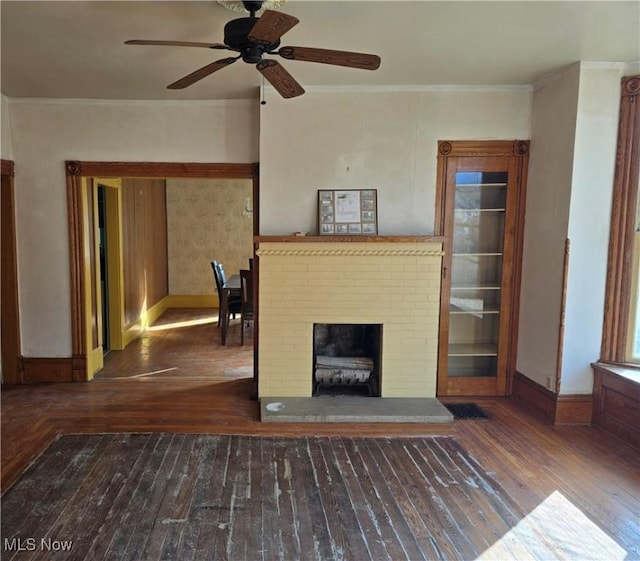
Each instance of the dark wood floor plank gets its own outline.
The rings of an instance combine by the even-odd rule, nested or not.
[[[181,561],[196,561],[196,554],[200,530],[205,523],[206,517],[210,516],[210,509],[204,508],[207,503],[206,498],[211,485],[217,486],[216,474],[212,473],[211,469],[215,464],[215,459],[222,441],[226,437],[214,437],[207,435],[196,435],[200,449],[199,470],[195,475],[193,487],[193,495],[189,510],[186,516],[189,521],[180,538],[175,558]]]
[[[176,486],[175,502],[170,507],[171,511],[169,518],[161,520],[163,524],[167,526],[167,532],[160,559],[168,561],[179,559],[178,552],[182,545],[187,530],[192,524],[190,517],[196,486],[199,481],[198,475],[206,467],[203,463],[205,448],[204,440],[197,436],[189,437],[191,447],[185,446],[186,459],[181,470],[175,472],[175,477],[179,479]]]
[[[490,489],[492,500],[486,500],[487,486],[484,486],[481,476],[476,472],[468,469],[464,473],[439,443],[446,442],[451,446],[455,446],[455,442],[449,442],[445,439],[422,439],[415,441],[405,441],[403,446],[417,471],[421,474],[447,519],[456,521],[462,534],[472,543],[476,552],[484,551],[505,534],[512,525],[520,519],[513,514],[507,521],[495,511],[493,505],[496,495],[494,489]],[[465,459],[458,457],[458,462],[463,463]]]
[[[173,474],[178,464],[178,459],[182,453],[185,440],[185,435],[172,435],[167,445],[161,464],[149,490],[144,506],[145,515],[135,522],[133,532],[124,555],[124,559],[158,559],[165,535],[165,529],[162,525],[162,516],[166,513],[167,502],[171,500],[171,495],[173,491],[172,480]],[[156,557],[150,556],[151,551]]]
[[[363,529],[358,518],[346,485],[341,467],[336,461],[332,443],[333,439],[317,439],[316,443],[318,450],[315,467],[318,473],[323,473],[328,483],[325,494],[329,499],[325,506],[330,505],[330,509],[327,513],[327,518],[334,528],[340,528],[340,538],[341,550],[346,560],[359,560],[374,559],[363,534]]]
[[[165,483],[158,486],[163,490],[162,498],[154,512],[154,520],[149,530],[149,534],[143,554],[146,559],[165,559],[165,550],[172,547],[171,538],[175,526],[182,526],[186,519],[174,517],[177,500],[184,482],[183,473],[193,453],[194,440],[186,436],[181,436],[180,449],[168,471],[168,475]]]
[[[387,544],[395,540],[402,549],[405,557],[412,561],[427,561],[441,558],[435,550],[420,547],[404,514],[398,503],[398,490],[392,487],[392,482],[390,482],[379,468],[379,458],[372,456],[370,452],[370,444],[367,439],[355,438],[356,446],[351,453],[351,461],[356,465],[361,465],[363,473],[359,473],[359,481],[363,488],[370,487],[369,496],[374,495],[377,500],[376,512],[378,519],[385,521],[381,526],[383,536]],[[402,555],[398,555],[392,559],[401,559]],[[388,549],[393,551],[388,544]]]
[[[574,532],[596,542],[594,550],[607,546],[621,558],[640,559],[640,514],[638,506],[640,491],[640,452],[598,428],[570,426],[554,427],[523,411],[518,403],[507,398],[474,398],[475,402],[489,413],[489,419],[457,421],[448,427],[413,424],[286,424],[260,423],[258,403],[251,398],[255,390],[250,376],[238,377],[232,372],[252,366],[253,348],[239,346],[232,332],[229,345],[222,348],[213,322],[150,331],[123,351],[113,351],[107,356],[105,369],[90,383],[2,386],[0,457],[3,500],[2,536],[30,533],[56,520],[69,498],[69,490],[88,489],[74,478],[84,478],[94,457],[83,458],[62,478],[65,468],[59,463],[49,489],[30,499],[21,528],[14,530],[6,511],[22,472],[60,435],[79,433],[169,433],[214,435],[217,439],[239,434],[265,437],[335,437],[420,438],[432,435],[450,435],[492,481],[496,483],[523,518],[483,553],[496,559],[538,557],[545,551],[575,559],[578,545],[570,534],[566,519],[575,518]],[[364,496],[363,477],[374,481],[383,511],[377,516],[393,519],[393,529],[407,551],[418,548],[428,560],[461,558],[433,513],[418,512],[412,502],[414,494],[425,493],[425,489],[405,489],[394,473],[404,468],[390,464],[361,446],[357,455],[365,460],[369,471],[357,477]],[[153,500],[158,473],[165,473],[162,460],[148,458],[141,482],[121,515],[123,523],[109,543],[104,557],[118,561],[140,557],[147,537],[141,515],[160,506]],[[202,505],[200,521],[186,533],[176,533],[177,555],[187,555],[195,542],[194,559],[210,558],[218,527],[221,492],[219,479],[193,486],[194,501]],[[310,461],[291,464],[294,492],[298,491],[297,474],[313,482],[306,498],[311,526],[309,530],[314,547],[311,559],[334,559],[331,531],[340,532],[328,524],[321,499],[327,500],[326,491],[314,491],[317,477]],[[206,319],[207,311],[171,310],[159,321],[160,326],[197,318]],[[218,448],[208,448],[208,462],[219,475],[224,471],[229,440]],[[548,519],[563,517],[552,527],[542,517],[555,507],[558,511]],[[296,501],[300,528],[306,507]],[[249,520],[255,524],[255,507],[249,507]],[[117,521],[106,514],[105,523],[115,527]],[[508,520],[498,503],[494,513]],[[466,489],[469,498],[482,490]],[[12,552],[2,551],[2,559],[11,558]],[[192,509],[188,519],[195,520],[197,511]],[[357,493],[351,480],[347,489]],[[486,516],[476,524],[489,524]],[[252,497],[255,479],[251,474]],[[254,546],[247,540],[246,551]],[[151,482],[146,469],[153,471]],[[106,550],[103,544],[94,553]],[[305,534],[298,534],[302,545]]]
[[[261,501],[262,505],[263,555],[265,560],[276,559],[284,559],[283,531],[285,531],[279,520],[279,498],[280,490],[277,483],[274,443],[275,437],[263,438],[260,461],[262,468],[261,474],[262,490]]]
[[[77,437],[43,455],[43,466],[58,467],[47,458],[57,456],[61,465],[84,464],[88,454],[92,460],[73,480],[75,485],[61,499],[61,513],[40,531],[45,538],[74,541],[73,559],[142,559],[146,561],[203,559],[288,559],[393,560],[518,559],[540,561],[569,558],[603,559],[612,552],[613,558],[634,558],[634,549],[623,549],[594,526],[585,515],[558,490],[532,512],[521,512],[495,480],[451,437],[379,439],[363,438],[299,438],[148,434],[116,434]],[[6,495],[9,504],[20,504],[21,490],[30,496],[29,473]],[[46,560],[57,558],[44,548],[18,556],[8,552],[17,559]],[[30,473],[45,490],[52,485],[36,466]],[[14,517],[2,529],[13,536],[21,522]],[[80,438],[93,439],[94,447],[88,447]],[[133,530],[122,533],[123,523]]]
[[[343,479],[347,495],[349,499],[371,558],[377,561],[400,561],[406,558],[405,553],[395,540],[396,536],[392,533],[386,531],[386,520],[379,517],[374,493],[368,494],[363,490],[363,485],[367,490],[371,490],[366,486],[366,474],[363,469],[364,466],[354,463],[357,446],[352,439],[331,439],[331,447],[335,463]]]
[[[96,553],[104,549],[103,558],[110,561],[123,561],[131,559],[140,554],[143,544],[138,533],[141,522],[148,512],[150,507],[149,501],[155,487],[158,483],[158,478],[166,475],[162,468],[173,441],[173,436],[169,434],[148,434],[150,449],[135,488],[130,495],[128,503],[120,514],[120,520],[112,538],[108,543],[101,544],[101,548]],[[97,559],[101,558],[96,554]]]
[[[482,514],[480,520],[487,522],[485,531],[499,535],[506,529],[513,527],[522,517],[522,513],[502,489],[497,481],[486,473],[478,463],[466,453],[454,439],[450,438],[429,440],[429,448],[432,452],[430,465],[436,473],[438,465],[451,474],[454,481],[461,482],[467,482],[467,485],[458,485],[456,489],[462,492],[457,495],[456,503],[466,504],[468,508],[473,508]],[[426,460],[423,447],[419,450],[415,449],[413,456],[416,461]],[[493,500],[489,501],[490,496]]]
[[[216,502],[211,505],[211,518],[205,532],[201,532],[201,537],[205,537],[210,545],[204,549],[200,550],[201,544],[197,544],[201,555],[210,556],[215,559],[228,560],[227,552],[231,518],[235,491],[234,486],[236,475],[233,468],[237,453],[239,440],[233,437],[226,437],[227,446],[225,454],[219,457],[221,461],[217,473],[217,480],[220,490],[216,495]]]
[[[247,559],[249,555],[249,537],[254,531],[253,522],[250,517],[250,504],[252,500],[251,485],[251,438],[235,437],[238,441],[234,461],[230,468],[234,473],[232,500],[229,508],[228,533],[226,544],[226,557],[231,560],[240,559]]]
[[[210,480],[202,498],[200,507],[203,513],[198,535],[196,551],[194,557],[197,561],[210,557],[215,545],[218,535],[218,527],[220,523],[223,495],[227,486],[229,461],[232,453],[232,440],[229,436],[218,437],[219,441],[209,474]]]
[[[291,466],[292,472],[292,483],[293,491],[298,500],[298,520],[301,545],[302,559],[321,561],[334,558],[334,553],[325,510],[323,506],[315,467],[311,459],[311,447],[314,440],[309,438],[304,438],[296,448],[296,456]]]
[[[402,464],[398,462],[396,458],[388,458],[381,450],[377,441],[368,441],[365,449],[370,457],[374,458],[382,475],[381,481],[388,485],[390,493],[396,497],[396,501],[417,542],[430,559],[448,560],[453,559],[461,559],[462,555],[454,543],[448,528],[443,525],[435,514],[431,505],[426,505],[419,495],[410,477],[402,471]]]
[[[54,540],[68,540],[74,543],[74,553],[83,558],[91,544],[91,537],[84,532],[91,532],[99,521],[107,514],[125,476],[123,471],[124,461],[130,457],[130,453],[138,450],[137,439],[123,433],[122,435],[107,435],[100,438],[107,443],[96,457],[96,462],[80,481],[66,503],[61,509],[55,522],[48,527],[45,537]],[[36,551],[32,558],[35,561],[47,561],[52,553],[43,548]]]
[[[282,538],[282,555],[285,560],[292,559],[301,559],[303,555],[309,555],[311,550],[303,549],[301,541],[301,532],[297,510],[297,498],[292,494],[293,488],[291,483],[292,475],[292,462],[300,442],[296,440],[277,438],[273,440],[275,488],[277,492],[277,502],[280,531]]]
[[[114,536],[121,526],[123,513],[127,511],[132,497],[137,489],[157,437],[147,434],[135,434],[113,439],[117,450],[109,455],[109,449],[105,450],[100,468],[105,474],[104,479],[107,486],[104,495],[97,500],[93,499],[76,522],[71,527],[74,555],[78,558],[83,558],[96,560],[103,559]]]
[[[14,535],[7,530],[10,528],[19,529],[19,537],[39,537],[39,530],[48,527],[58,518],[71,491],[77,487],[87,471],[91,470],[100,454],[100,450],[107,445],[106,439],[84,440],[80,437],[66,436],[54,442],[42,455],[39,461],[30,467],[12,489],[12,493],[6,494],[2,499],[2,516],[1,520],[2,538],[12,539]],[[82,449],[73,462],[62,453],[66,445],[74,446],[82,441]]]
[[[242,522],[246,525],[247,545],[246,550],[247,552],[246,561],[262,561],[264,550],[264,522],[262,516],[262,503],[261,499],[263,492],[262,469],[261,461],[262,459],[262,438],[252,437],[250,443],[250,447],[249,451],[250,457],[249,478],[250,482],[249,491],[249,504],[246,513],[248,519]]]
[[[330,554],[329,559],[346,559],[348,546],[345,531],[339,518],[337,510],[336,496],[332,488],[333,482],[330,477],[322,451],[317,438],[309,438],[307,451],[309,461],[312,466],[315,485],[318,491],[320,502],[322,506],[324,520],[326,523],[329,542]]]

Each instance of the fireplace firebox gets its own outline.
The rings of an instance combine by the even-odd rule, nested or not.
[[[313,325],[313,335],[312,396],[328,395],[335,396],[346,395],[353,396],[380,397],[381,378],[382,324],[335,324],[319,323]]]

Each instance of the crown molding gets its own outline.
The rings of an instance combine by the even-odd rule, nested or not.
[[[4,96],[11,105],[83,105],[106,106],[176,106],[184,107],[186,105],[211,107],[220,106],[251,106],[255,105],[257,98],[244,99],[212,100],[124,100],[120,99],[116,100],[84,98],[12,98]]]
[[[418,93],[441,92],[503,92],[508,91],[529,92],[533,90],[532,86],[527,84],[523,85],[468,85],[444,84],[442,85],[400,85],[378,86],[371,85],[333,86],[304,86],[306,93]],[[264,85],[265,92],[274,93],[277,92],[271,85]]]
[[[567,77],[572,74],[578,73],[584,70],[613,70],[618,71],[622,75],[629,72],[633,67],[633,63],[603,61],[579,61],[564,67],[555,72],[543,76],[534,82],[533,86],[534,92]]]

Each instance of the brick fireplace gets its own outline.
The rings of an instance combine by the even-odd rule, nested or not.
[[[437,361],[442,239],[434,237],[341,237],[335,236],[287,237],[260,237],[256,239],[259,262],[259,377],[258,394],[259,398],[284,397],[311,397],[313,392],[314,344],[314,324],[369,324],[382,326],[379,391],[381,397],[435,398]]]

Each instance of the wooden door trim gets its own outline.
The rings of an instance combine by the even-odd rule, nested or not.
[[[516,364],[519,314],[519,299],[521,283],[521,269],[524,233],[524,221],[530,140],[497,140],[495,141],[438,141],[438,149],[436,207],[434,234],[440,236],[449,236],[445,248],[445,258],[443,259],[440,326],[439,330],[437,391],[439,395],[460,395],[464,393],[460,380],[455,380],[450,387],[444,373],[448,367],[446,354],[448,345],[448,290],[451,262],[452,234],[446,231],[446,220],[447,196],[453,196],[445,190],[447,177],[451,170],[450,164],[452,159],[477,157],[481,158],[502,157],[510,157],[509,168],[515,171],[518,188],[515,194],[515,200],[509,203],[515,211],[513,218],[513,245],[510,251],[512,258],[512,274],[511,293],[509,297],[509,325],[510,341],[506,354],[506,368],[505,379],[500,382],[497,388],[497,395],[507,395],[511,393]],[[487,381],[481,381],[470,386],[477,391],[477,395],[487,395]]]
[[[84,269],[84,247],[85,243],[83,227],[82,179],[86,177],[135,177],[158,178],[196,178],[213,179],[238,178],[253,179],[254,235],[259,235],[259,168],[257,163],[200,163],[132,162],[65,161],[66,176],[70,262],[70,284],[72,367],[74,381],[85,381],[87,377],[87,346],[84,307],[87,288],[87,281]]]
[[[0,230],[1,246],[0,253],[2,261],[0,287],[2,296],[1,301],[1,351],[3,383],[14,384],[22,382],[21,346],[17,269],[17,259],[14,180],[15,174],[15,165],[13,161],[1,159],[1,181],[0,204],[1,213],[0,220]]]
[[[631,258],[635,228],[639,178],[638,161],[640,157],[640,75],[623,77],[620,104],[616,162],[614,176],[610,234],[609,242],[602,345],[601,346],[601,360],[607,362],[624,362],[626,358],[626,350],[632,285]]]

